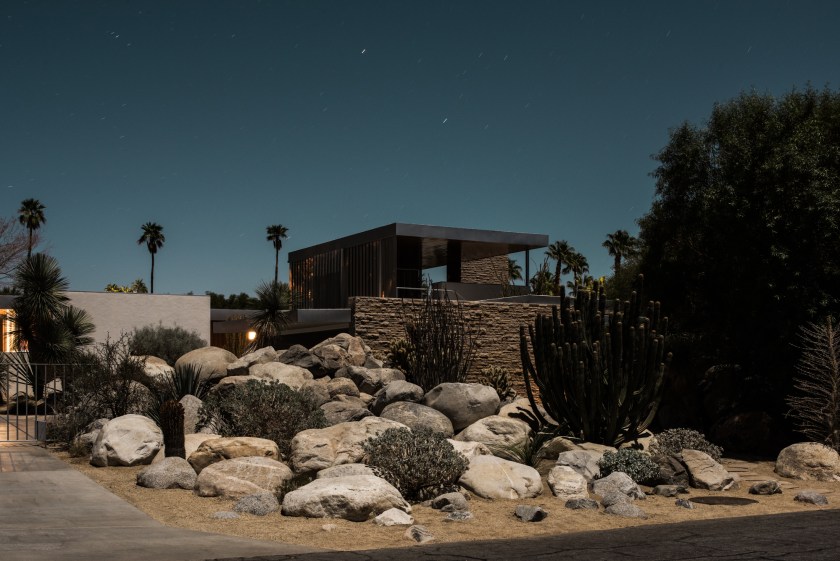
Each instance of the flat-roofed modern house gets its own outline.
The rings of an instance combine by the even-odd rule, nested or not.
[[[526,252],[526,279],[529,251],[548,246],[548,235],[398,223],[388,225],[288,253],[292,299],[300,309],[346,308],[351,297],[411,298],[419,296],[426,270],[446,266],[446,289],[456,291],[460,298],[470,300],[503,296],[499,286],[508,284],[508,254]]]

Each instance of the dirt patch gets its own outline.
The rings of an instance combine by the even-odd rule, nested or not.
[[[649,515],[647,520],[627,519],[592,511],[566,509],[561,501],[551,496],[548,486],[544,485],[544,495],[534,499],[511,501],[470,498],[470,509],[474,516],[473,520],[461,522],[444,522],[445,513],[415,504],[412,514],[416,523],[428,527],[438,543],[492,539],[505,539],[659,524],[706,519],[807,511],[823,508],[794,501],[793,496],[800,490],[811,489],[826,493],[831,504],[840,487],[839,482],[802,482],[778,477],[773,471],[773,462],[744,462],[724,460],[724,466],[743,478],[739,491],[714,492],[691,489],[689,494],[679,497],[721,496],[757,499],[758,503],[739,506],[695,504],[695,509],[690,510],[675,505],[675,498],[652,496],[636,503]],[[138,487],[135,483],[136,474],[142,467],[94,468],[83,458],[71,458],[65,452],[53,452],[56,456],[163,524],[175,527],[285,543],[342,550],[357,550],[407,546],[411,544],[403,535],[406,527],[380,527],[370,522],[363,523],[334,519],[311,519],[283,516],[277,513],[262,517],[244,514],[237,519],[223,520],[211,518],[215,512],[232,510],[235,501],[230,499],[202,498],[187,490],[157,490]],[[518,504],[540,506],[550,513],[546,519],[537,523],[520,522],[512,513]],[[751,482],[775,478],[782,483],[783,493],[770,496],[748,495]],[[329,532],[321,528],[327,523],[336,527]]]

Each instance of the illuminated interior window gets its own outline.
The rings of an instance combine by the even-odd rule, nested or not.
[[[0,351],[5,352],[12,352],[12,340],[11,333],[12,327],[10,317],[13,311],[9,309],[0,309]]]

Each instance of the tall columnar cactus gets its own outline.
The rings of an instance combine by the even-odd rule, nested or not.
[[[178,457],[185,458],[186,454],[185,448],[184,425],[184,407],[177,401],[174,400],[164,401],[160,408],[160,423],[164,438],[165,453],[165,457]]]
[[[667,329],[667,318],[660,318],[660,302],[649,302],[643,307],[643,298],[634,291],[628,301],[615,301],[608,309],[603,287],[596,283],[592,291],[579,290],[574,303],[561,292],[559,308],[554,306],[550,317],[539,315],[527,331],[533,350],[532,363],[525,326],[520,326],[520,348],[527,395],[541,423],[549,424],[537,409],[530,380],[536,384],[544,408],[553,419],[568,427],[573,436],[592,442],[613,445],[635,439],[652,421],[660,401],[665,367],[671,356],[664,353],[664,334]]]

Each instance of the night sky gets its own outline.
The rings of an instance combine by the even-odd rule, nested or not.
[[[0,13],[0,216],[15,216],[21,200],[36,197],[47,207],[42,248],[57,257],[73,289],[97,291],[112,282],[127,284],[141,276],[148,284],[150,257],[136,242],[146,221],[162,223],[167,242],[156,258],[157,293],[249,292],[273,275],[274,250],[265,239],[265,226],[281,223],[290,229],[281,257],[281,279],[287,279],[287,252],[395,221],[540,233],[568,241],[588,257],[593,275],[608,274],[612,260],[601,246],[606,234],[622,227],[637,234],[636,220],[649,209],[654,193],[652,156],[666,144],[669,130],[686,120],[702,125],[715,103],[753,89],[778,95],[806,85],[840,87],[840,1],[645,2],[357,1],[118,1],[94,2],[1,0]],[[542,253],[532,253],[532,271],[542,260]]]

